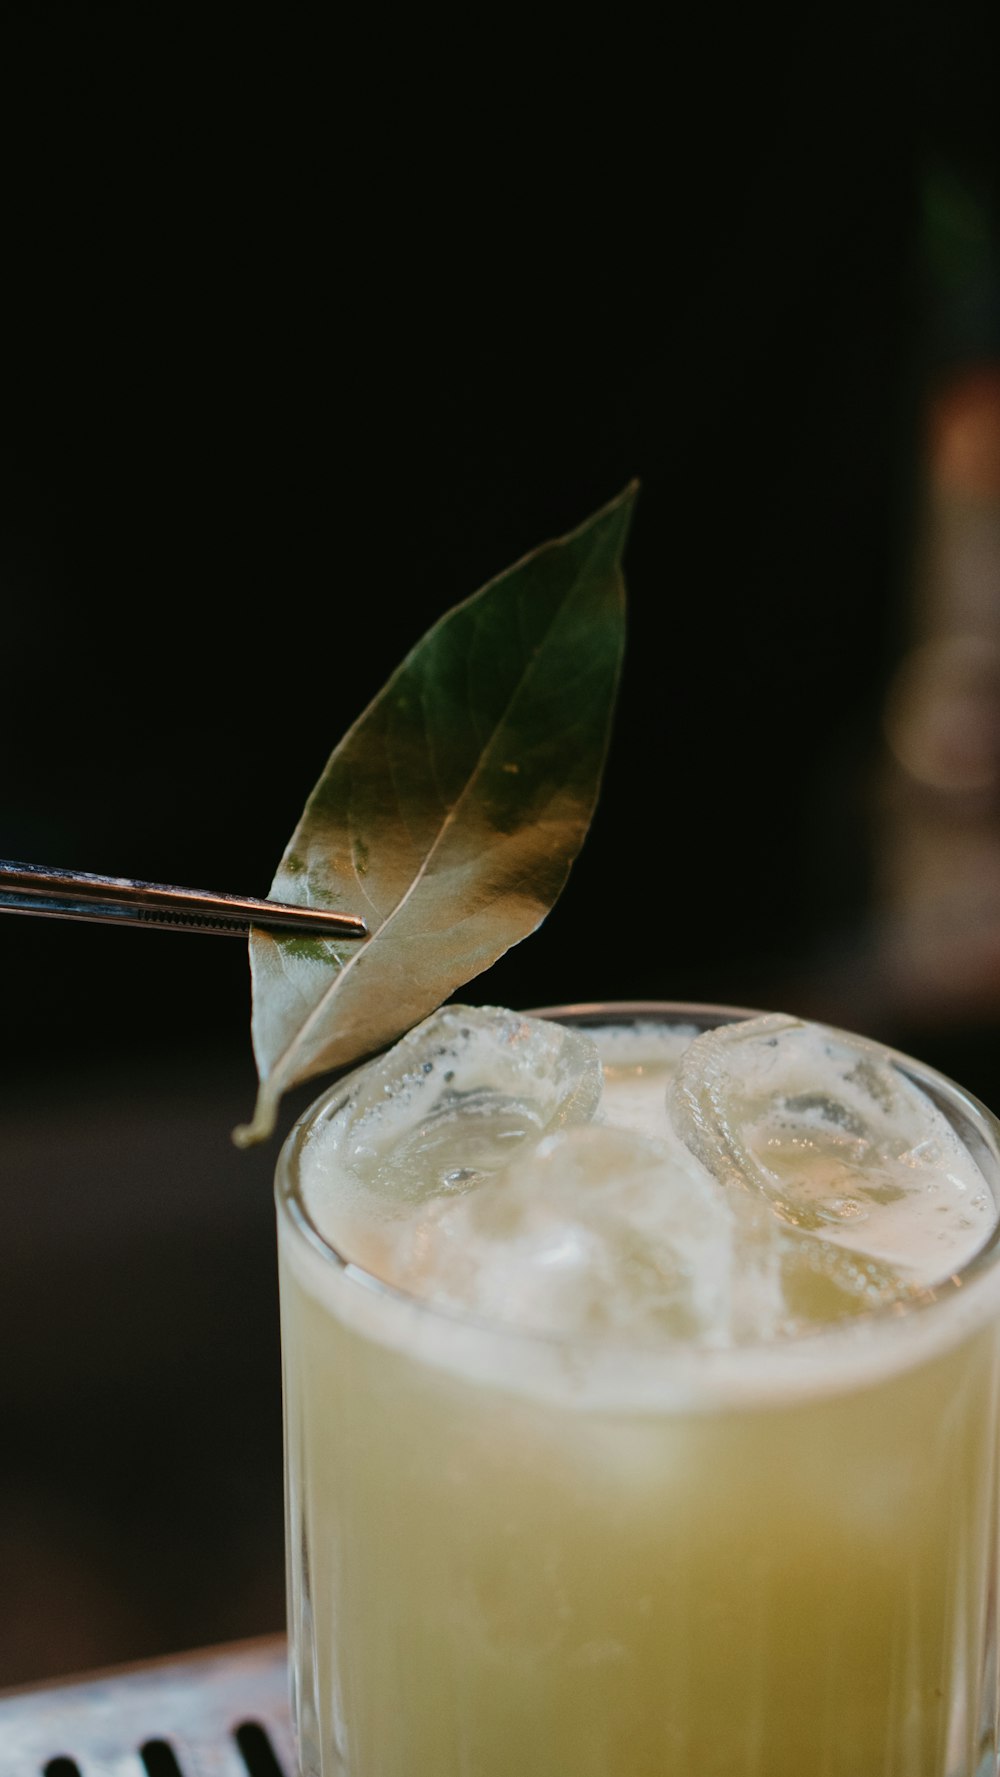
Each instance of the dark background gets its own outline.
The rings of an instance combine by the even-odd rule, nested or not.
[[[684,997],[807,1010],[917,1049],[995,1103],[1000,970],[979,969],[976,995],[942,994],[910,969],[904,993],[880,952],[879,872],[888,764],[881,720],[887,687],[910,638],[931,403],[946,379],[1000,359],[995,273],[999,157],[994,42],[978,12],[818,16],[789,36],[711,16],[644,36],[624,18],[556,43],[512,23],[448,38],[380,18],[365,32],[324,9],[75,4],[4,8],[3,322],[0,337],[0,592],[3,639],[0,854],[10,858],[262,894],[328,752],[415,640],[451,604],[541,541],[575,525],[637,475],[643,484],[627,558],[631,630],[603,801],[564,896],[542,929],[466,993],[524,1007],[583,997]],[[253,1104],[248,968],[240,942],[8,917],[0,921],[0,1586],[0,1685],[277,1629],[283,1625],[279,1378],[270,1180],[276,1147],[237,1154],[228,1133]]]

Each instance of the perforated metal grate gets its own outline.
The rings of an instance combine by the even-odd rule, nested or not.
[[[296,1769],[287,1699],[286,1643],[283,1637],[271,1637],[85,1677],[79,1681],[0,1694],[0,1777],[293,1777]]]

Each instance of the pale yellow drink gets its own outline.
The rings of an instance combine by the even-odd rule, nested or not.
[[[677,1051],[646,1028],[601,1039],[606,1089],[595,1105],[593,1071],[556,1056],[534,1123],[511,1086],[485,1111],[472,1069],[446,1116],[423,1116],[420,1094],[448,1079],[445,1053],[428,1088],[413,1068],[402,1113],[382,1117],[385,1075],[335,1085],[297,1129],[284,1153],[278,1189],[286,1418],[291,1659],[303,1771],[329,1777],[979,1777],[997,1772],[997,1580],[1000,1273],[993,1251],[998,1162],[993,1118],[946,1081],[906,1063],[956,1129],[911,1085],[883,1114],[886,1075],[872,1073],[874,1138],[856,1133],[851,1082],[835,1106],[786,1083],[787,1125],[756,1124],[714,1164],[713,1099],[679,1089]],[[878,1150],[872,1189],[841,1189],[844,1175]],[[918,1141],[893,1145],[898,1120],[913,1113]],[[681,1010],[672,1017],[701,1026],[725,1015]],[[600,1197],[602,1168],[617,1206],[611,1224]],[[656,1121],[670,1093],[675,1125]]]

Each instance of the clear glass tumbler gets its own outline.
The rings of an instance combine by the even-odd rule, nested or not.
[[[336,1114],[349,1082],[338,1080],[299,1121],[281,1152],[277,1180],[285,1412],[290,1654],[293,1703],[303,1777],[879,1777],[996,1777],[998,1762],[997,1554],[1000,1369],[1000,1263],[996,1236],[935,1299],[766,1347],[636,1349],[517,1333],[429,1306],[347,1264],[312,1223],[302,1192],[302,1158],[312,1130]],[[904,1057],[893,1061],[934,1100],[966,1143],[1000,1202],[1000,1128],[990,1113],[951,1081]],[[706,1030],[745,1012],[662,1003],[547,1009],[544,1015],[579,1024],[653,1018]]]

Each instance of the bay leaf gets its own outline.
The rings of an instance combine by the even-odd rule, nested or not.
[[[559,895],[591,822],[604,765],[623,652],[625,595],[621,561],[637,489],[634,483],[572,533],[544,544],[445,614],[419,641],[334,750],[307,804],[268,893],[276,900],[344,910],[365,919],[370,935],[361,943],[251,932],[252,1036],[260,1084],[253,1120],[232,1133],[244,1147],[272,1134],[282,1093],[316,1074],[339,1069],[390,1044],[539,925]]]

